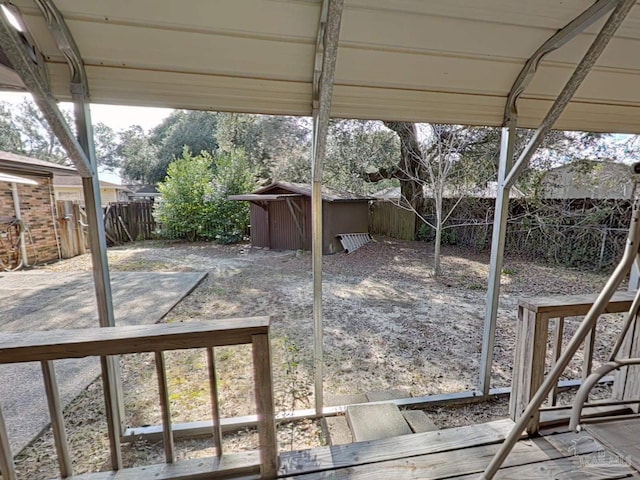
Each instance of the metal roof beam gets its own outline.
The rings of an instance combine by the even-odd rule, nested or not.
[[[83,154],[83,161],[87,162],[88,172],[82,175],[82,183],[89,227],[89,239],[91,247],[92,267],[100,327],[110,327],[115,325],[111,285],[108,265],[104,215],[101,205],[100,183],[97,174],[97,164],[89,104],[89,87],[82,57],[73,37],[62,15],[52,0],[35,0],[43,15],[60,52],[64,55],[70,70],[70,86],[74,107],[74,115],[78,137],[77,144]],[[121,469],[122,460],[119,442],[117,440],[124,429],[122,422],[124,414],[121,377],[117,358],[110,357],[101,361],[105,391],[112,469]]]
[[[586,10],[547,40],[536,51],[528,60],[515,81],[508,95],[505,108],[503,125],[507,126],[512,121],[517,122],[517,101],[522,93],[526,90],[536,73],[540,63],[546,55],[561,47],[570,41],[587,28],[599,20],[617,5],[621,0],[598,0]]]
[[[326,151],[326,142],[329,122],[339,38],[344,0],[323,0],[318,32],[313,81],[313,98],[312,102],[313,120],[312,169],[312,193],[311,197],[312,219],[312,245],[313,291],[314,347],[314,379],[315,407],[318,415],[322,415],[323,403],[323,324],[322,301],[322,256],[323,250],[322,213],[322,183],[323,167]]]
[[[92,176],[94,172],[88,159],[78,141],[77,141],[59,109],[55,100],[50,94],[48,86],[43,78],[37,65],[22,41],[17,31],[10,23],[6,15],[0,13],[0,45],[12,67],[22,80],[54,132],[65,149],[81,176]],[[1,3],[6,6],[6,2]]]
[[[635,4],[635,0],[621,0],[616,7],[576,68],[574,72],[557,98],[540,125],[514,165],[505,181],[505,187],[512,187],[519,175],[528,165],[533,155],[542,141],[564,110],[621,24]]]

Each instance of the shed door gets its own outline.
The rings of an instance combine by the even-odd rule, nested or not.
[[[298,226],[293,215],[289,206],[285,200],[280,201],[273,201],[269,202],[269,223],[270,243],[271,249],[284,250],[295,250],[304,248],[304,243],[298,225],[304,231],[304,222],[302,220],[303,214],[293,206],[293,211],[297,214]],[[299,206],[299,201],[295,203]]]
[[[267,202],[260,205],[251,202],[250,207],[251,229],[251,242],[253,246],[270,248],[269,231],[269,219]]]

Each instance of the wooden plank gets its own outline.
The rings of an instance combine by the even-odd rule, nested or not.
[[[638,433],[640,426],[640,419],[637,418],[633,419],[621,420],[598,424],[588,424],[583,428],[600,442],[627,462],[637,469],[640,469],[640,445],[638,442]]]
[[[285,476],[347,467],[442,452],[446,452],[474,446],[478,446],[502,442],[515,423],[509,419],[505,419],[487,423],[391,438],[353,444],[323,447],[295,452],[287,452],[280,455],[280,467],[279,474]]]
[[[172,428],[171,413],[168,386],[167,382],[165,361],[163,352],[155,352],[155,360],[159,391],[163,431],[163,443],[165,454],[165,461],[168,463],[173,463],[175,459],[174,452],[174,442]]]
[[[597,297],[597,294],[585,294],[583,295],[573,295],[523,298],[519,300],[519,306],[537,313],[544,313],[553,314],[554,317],[565,317],[586,315]],[[614,294],[604,313],[619,313],[628,311],[635,296],[635,291],[630,292],[618,292]]]
[[[558,317],[555,321],[553,337],[552,356],[552,363],[551,368],[556,364],[562,352],[565,317]],[[548,402],[551,406],[555,406],[557,403],[558,388],[555,384],[548,396]]]
[[[0,471],[3,480],[17,480],[17,476],[15,470],[11,448],[3,415],[1,405],[0,408]]]
[[[515,341],[519,345],[518,354],[514,366],[515,376],[519,382],[513,384],[514,401],[509,404],[512,408],[510,413],[513,420],[517,421],[520,417],[544,380],[548,331],[548,321],[543,315],[519,306],[519,322],[523,325],[517,330],[520,335]],[[539,420],[539,412],[532,416],[527,426],[527,433],[532,434],[537,433]]]
[[[414,433],[421,433],[438,430],[438,428],[433,421],[424,411],[420,410],[403,410],[402,414],[406,421],[409,426]]]
[[[66,480],[138,480],[142,479],[165,480],[199,480],[224,477],[245,478],[259,479],[260,475],[255,475],[259,470],[259,455],[257,451],[251,451],[234,454],[227,454],[221,457],[198,458],[194,459],[179,461],[172,464],[162,464],[128,468],[115,472],[111,471],[78,475],[69,478]]]
[[[637,473],[630,467],[624,463],[618,464],[618,459],[605,453],[602,466],[588,464],[593,460],[590,454],[557,459],[500,469],[493,479],[498,480],[511,480],[516,479],[539,480],[557,479],[568,480],[610,480],[628,478]],[[477,474],[449,478],[459,480],[478,480]]]
[[[583,348],[583,360],[582,375],[582,379],[584,382],[590,374],[592,370],[593,358],[595,345],[596,333],[596,327],[594,324],[594,327],[587,335],[584,341]]]
[[[80,329],[36,331],[0,334],[0,364],[59,359],[147,352],[251,343],[253,334],[264,334],[268,331],[269,317],[249,317],[182,323],[175,323]]]
[[[500,446],[499,444],[489,444],[432,454],[359,465],[343,469],[328,470],[290,478],[305,480],[331,478],[368,479],[381,478],[433,480],[474,474],[474,480],[482,472]],[[581,437],[574,433],[553,435],[555,442],[551,443],[542,437],[518,442],[504,464],[506,468],[555,459],[561,459],[567,455],[578,455],[596,452],[603,448],[595,441],[578,441]],[[573,447],[576,453],[568,453]],[[529,477],[509,477],[513,478],[531,478]]]
[[[115,384],[117,380],[114,363],[117,359],[114,357],[108,357],[100,356],[103,387],[103,392],[105,400],[105,408],[107,419],[107,426],[110,451],[110,457],[112,470],[120,470],[122,467],[122,455],[120,446],[120,442],[119,401],[117,388]],[[104,326],[103,330],[109,329]]]
[[[346,408],[346,417],[355,441],[359,442],[411,434],[412,432],[409,426],[397,406],[391,403],[379,403],[375,404],[371,404],[353,405]]]
[[[568,424],[571,413],[571,406],[570,406],[549,410],[541,410],[540,415],[540,425],[546,427],[561,424]],[[621,415],[631,413],[629,406],[620,405],[618,406],[593,406],[583,408],[582,415],[583,418],[594,418],[619,414]]]
[[[217,455],[221,456],[223,452],[222,435],[222,430],[220,420],[219,402],[216,371],[215,364],[215,353],[213,347],[207,348],[207,360],[210,389],[210,397],[212,413],[212,424],[214,443]]]
[[[273,396],[273,388],[271,374],[271,354],[268,333],[252,335],[252,343],[256,406],[258,418],[258,434],[261,458],[261,473],[264,478],[275,478],[278,468],[278,454]]]
[[[72,465],[66,433],[62,409],[53,362],[49,361],[41,362],[41,366],[43,377],[47,401],[50,415],[52,428],[61,477],[65,478],[73,474]]]

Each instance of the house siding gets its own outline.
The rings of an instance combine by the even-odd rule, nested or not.
[[[48,177],[21,174],[21,176],[37,181],[39,185],[27,185],[21,184],[17,185],[23,222],[29,230],[30,236],[36,252],[36,262],[41,263],[58,259],[58,240],[52,214],[52,179]],[[15,213],[11,183],[0,182],[0,217],[14,217]],[[28,248],[29,262],[33,263],[31,248]],[[0,225],[3,231],[7,225]]]

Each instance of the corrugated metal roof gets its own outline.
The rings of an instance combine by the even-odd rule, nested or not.
[[[322,0],[113,0],[109,1],[55,0],[83,56],[93,102],[275,114],[311,115],[314,54]],[[331,114],[335,117],[418,121],[486,125],[501,125],[506,96],[526,60],[546,40],[592,4],[594,0],[345,0]],[[636,5],[556,125],[559,129],[640,133],[640,54],[640,8]],[[519,102],[519,126],[536,128],[602,24],[602,20],[544,59],[535,78]],[[53,96],[61,100],[70,100],[68,66],[46,28],[46,23],[34,0],[14,0],[45,58]],[[19,84],[13,72],[0,70],[0,84]]]

